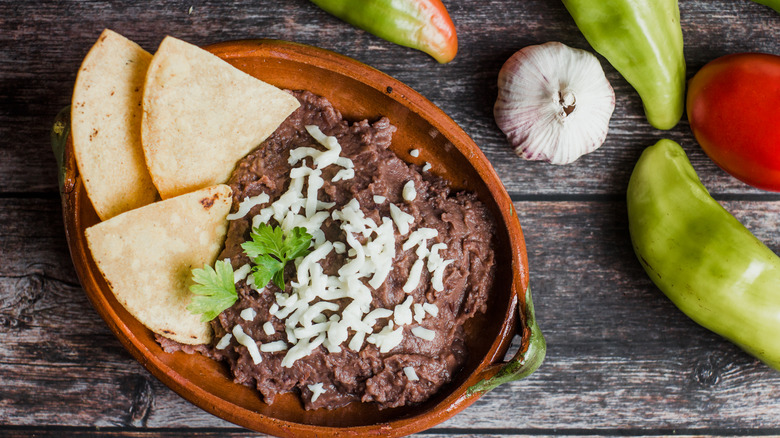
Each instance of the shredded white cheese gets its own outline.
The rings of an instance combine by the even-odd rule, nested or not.
[[[401,247],[405,251],[410,249],[418,245],[424,248],[427,246],[426,241],[430,239],[434,238],[438,236],[438,230],[431,228],[420,228],[410,233],[408,238]],[[431,251],[436,247],[442,245],[447,246],[443,244],[437,244],[432,247]],[[426,251],[425,255],[428,255],[429,251]]]
[[[293,347],[288,350],[288,352],[282,360],[281,365],[288,368],[292,366],[295,361],[307,356],[324,342],[326,335],[325,333],[321,333],[316,337],[310,340],[300,339],[297,342]]]
[[[342,169],[335,174],[332,180],[334,182],[336,182],[342,180],[346,180],[354,178],[355,173],[353,169]]]
[[[296,163],[305,156],[311,156],[317,169],[321,169],[333,164],[339,165],[346,170],[352,170],[351,176],[349,172],[343,174],[338,178],[340,171],[333,180],[350,179],[354,176],[353,164],[351,160],[339,156],[342,149],[336,137],[324,135],[318,126],[314,125],[305,126],[308,133],[323,146],[328,150],[324,151],[318,151],[312,148],[298,148],[291,151],[290,164],[292,165]]]
[[[321,177],[322,171],[318,169],[312,171],[308,178],[307,197],[305,204],[305,214],[306,218],[311,218],[317,211],[318,203],[317,194],[319,190],[324,184],[324,179]],[[325,217],[327,217],[326,213]]]
[[[419,326],[411,329],[412,334],[419,338],[429,341],[435,339],[435,331],[431,330]]]
[[[448,260],[439,265],[433,273],[431,282],[433,289],[440,292],[444,290],[443,283],[443,277],[444,271],[449,264],[453,263],[453,260]]]
[[[437,317],[439,312],[439,311],[438,307],[434,304],[430,303],[426,303],[428,302],[422,304],[422,308],[433,317]]]
[[[346,247],[345,243],[341,242],[333,242],[333,246],[334,250],[337,254],[344,254],[346,251]]]
[[[245,333],[240,325],[237,325],[233,327],[232,333],[238,343],[246,347],[255,365],[262,362],[262,358],[259,351],[256,343],[250,336]]]
[[[235,213],[229,214],[226,217],[227,220],[234,220],[242,218],[248,214],[251,209],[255,206],[267,203],[270,199],[266,193],[262,193],[258,195],[253,197],[245,197],[244,200],[239,203],[239,208]]]
[[[369,313],[364,317],[362,321],[366,326],[371,327],[375,324],[377,319],[384,318],[388,318],[393,315],[394,312],[392,310],[383,308],[376,308]]]
[[[432,167],[432,166],[429,162],[425,162],[424,166],[422,167],[422,171],[426,172],[430,170]]]
[[[414,368],[410,366],[403,368],[403,371],[409,381],[418,381],[419,379]]]
[[[255,310],[251,308],[247,308],[247,309],[242,310],[239,315],[243,319],[247,321],[253,321],[256,315],[256,311]]]
[[[444,261],[439,254],[439,250],[446,249],[446,245],[442,243],[438,243],[433,245],[430,250],[430,253],[428,259],[427,267],[429,272],[433,272],[436,268],[444,262]]]
[[[349,335],[348,330],[349,327],[348,322],[342,322],[338,319],[335,319],[328,324],[327,333],[327,338],[323,345],[332,353],[337,353],[341,351],[340,345],[345,342]]]
[[[371,242],[366,245],[366,251],[369,256],[375,271],[372,277],[369,281],[369,285],[375,289],[382,285],[393,268],[393,263],[396,253],[395,238],[392,219],[387,218],[383,218],[383,223],[376,229],[377,237]]]
[[[298,339],[309,338],[316,336],[328,330],[328,323],[320,323],[307,326],[294,328],[293,331],[295,335]]]
[[[278,340],[280,341],[275,341],[262,344],[260,347],[260,351],[264,352],[268,352],[272,353],[287,350],[287,343],[282,340]]]
[[[400,326],[410,324],[412,323],[412,314],[411,307],[413,303],[411,296],[408,296],[404,302],[395,306],[394,311],[394,318],[395,324]]]
[[[318,383],[311,385],[307,385],[308,389],[313,392],[312,393],[311,402],[314,403],[319,397],[322,394],[327,391],[323,388],[323,383]]]
[[[353,351],[357,352],[361,350],[364,342],[366,332],[357,332],[352,338],[348,346]]]
[[[243,265],[239,268],[234,271],[234,283],[237,283],[241,281],[246,279],[251,270],[251,266],[248,263]]]
[[[425,311],[422,304],[418,303],[413,304],[414,314],[414,318],[413,316],[414,321],[418,323],[419,324],[424,320],[425,316]]]
[[[424,263],[421,259],[416,260],[411,269],[407,281],[403,287],[403,291],[408,294],[415,290],[418,287],[420,280]]]
[[[265,207],[267,208],[262,209],[258,215],[253,216],[252,221],[252,227],[254,228],[258,227],[262,223],[267,223],[274,214],[274,209],[270,207]]]
[[[272,352],[286,351],[281,366],[291,367],[295,361],[309,355],[321,345],[330,352],[339,353],[343,344],[348,341],[347,347],[356,352],[360,351],[366,342],[375,345],[381,353],[386,353],[401,344],[404,338],[403,326],[421,323],[427,314],[438,313],[438,309],[414,302],[411,295],[392,309],[372,308],[372,289],[380,288],[393,270],[398,236],[402,236],[400,246],[404,252],[414,249],[417,258],[411,268],[403,288],[409,294],[420,286],[425,268],[431,275],[431,282],[434,289],[443,282],[444,268],[453,261],[444,260],[439,253],[447,247],[439,242],[428,249],[428,242],[438,237],[438,231],[431,228],[412,229],[416,218],[390,202],[390,217],[382,217],[379,224],[364,212],[388,201],[386,197],[374,194],[372,205],[362,206],[356,198],[337,210],[334,203],[321,200],[318,194],[325,185],[323,168],[333,165],[341,167],[332,178],[332,182],[354,177],[354,164],[350,159],[340,156],[342,149],[336,137],[326,135],[316,125],[307,125],[305,130],[324,148],[304,147],[291,150],[288,162],[292,166],[289,187],[277,200],[261,209],[252,219],[252,227],[275,220],[286,233],[296,227],[304,227],[312,236],[313,245],[310,253],[295,260],[296,274],[290,283],[292,291],[275,293],[276,302],[271,305],[269,313],[282,321],[287,339],[262,344],[256,343],[237,325],[232,331],[239,344],[247,346],[255,363],[260,361],[259,351]],[[243,200],[234,216],[243,218],[253,207],[269,202],[266,194]],[[324,273],[321,262],[336,252],[345,260],[335,276]],[[330,219],[340,228],[344,241],[328,242],[321,228],[324,222]],[[235,271],[234,278],[237,282],[243,279],[254,288],[251,267],[248,263]],[[417,190],[412,179],[403,185],[401,196],[407,202],[417,198]],[[433,339],[435,332],[416,326],[411,333],[423,339]],[[271,336],[277,331],[268,320],[262,327],[266,335]],[[252,320],[257,316],[246,309],[240,313],[242,318]],[[404,371],[411,380],[417,380],[412,367]],[[419,150],[413,149],[410,154],[419,157]],[[321,394],[313,389],[313,401]]]
[[[297,344],[298,340],[295,336],[293,330],[288,327],[284,329],[289,343],[293,344]]]
[[[408,153],[413,157],[418,157],[419,155],[419,150],[417,149],[413,149]]]
[[[402,211],[401,209],[394,204],[390,203],[390,211],[392,219],[399,231],[401,235],[406,235],[409,231],[409,227],[414,221],[414,217],[411,215]]]
[[[403,328],[399,327],[393,331],[393,322],[389,321],[387,326],[384,327],[380,332],[370,335],[366,340],[366,342],[376,345],[379,349],[380,353],[387,353],[400,344],[403,340]]]
[[[402,196],[405,201],[411,201],[415,199],[417,194],[413,180],[409,180],[403,187],[402,192]]]
[[[220,340],[216,345],[215,348],[221,350],[226,348],[230,343],[231,337],[232,339],[232,334],[228,333],[226,333]]]

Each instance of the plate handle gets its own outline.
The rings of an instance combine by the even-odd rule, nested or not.
[[[70,133],[70,106],[63,108],[57,115],[50,133],[52,149],[56,159],[58,168],[58,177],[60,193],[63,197],[71,192],[75,185],[75,161],[72,155],[72,148],[66,147],[71,140]]]
[[[518,306],[520,321],[518,333],[523,339],[526,348],[521,348],[510,361],[498,363],[487,368],[483,373],[484,378],[469,388],[466,393],[466,397],[478,394],[483,394],[505,383],[526,378],[538,369],[544,360],[546,353],[546,342],[537,321],[535,316],[530,287],[525,291],[525,306]]]

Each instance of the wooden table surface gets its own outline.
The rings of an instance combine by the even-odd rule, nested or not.
[[[401,80],[442,108],[475,140],[493,164],[515,203],[527,240],[537,315],[549,345],[546,363],[528,380],[501,386],[447,422],[419,435],[436,437],[542,435],[780,435],[780,375],[720,337],[696,325],[675,308],[649,280],[632,253],[627,226],[625,192],[630,173],[643,148],[664,137],[681,142],[704,183],[719,201],[772,249],[780,254],[780,195],[749,188],[717,168],[699,149],[685,119],[667,133],[649,127],[635,91],[600,57],[618,99],[605,145],[567,167],[524,161],[514,155],[492,117],[498,69],[511,54],[525,45],[553,41],[591,50],[559,0],[446,0],[458,32],[461,49],[452,64],[440,65],[422,53],[391,44],[341,22],[304,0],[48,1],[0,0],[0,436],[247,436],[253,433],[217,418],[188,403],[153,377],[124,350],[89,304],[73,268],[64,235],[54,160],[49,144],[49,129],[56,113],[68,104],[79,63],[104,27],[110,27],[152,51],[167,33],[200,45],[233,39],[274,38],[315,45],[350,56]],[[679,0],[689,77],[708,61],[731,52],[758,51],[780,54],[780,14],[748,0]]]

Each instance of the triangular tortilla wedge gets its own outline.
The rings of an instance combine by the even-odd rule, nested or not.
[[[154,332],[183,344],[203,344],[211,341],[212,333],[208,322],[201,322],[201,316],[187,310],[192,294],[189,290],[192,269],[214,264],[224,241],[227,225],[226,217],[232,204],[232,192],[229,186],[219,185],[151,204],[122,214],[86,229],[85,233],[92,256],[118,301],[145,326]]]
[[[126,211],[154,202],[157,198],[157,191],[148,172],[141,145],[141,129],[143,84],[152,56],[135,43],[110,30],[106,29],[84,59],[75,83],[71,109],[71,125],[75,157],[86,191],[99,217],[104,220]]]
[[[163,40],[154,56],[146,77],[143,102],[142,140],[146,161],[154,182],[163,199],[215,184],[226,182],[237,162],[269,136],[300,104],[294,97],[239,70],[212,54],[193,45],[169,36]]]

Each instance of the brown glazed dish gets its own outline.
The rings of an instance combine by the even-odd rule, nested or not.
[[[331,101],[347,120],[374,120],[386,115],[398,129],[393,137],[392,148],[403,160],[419,164],[430,161],[433,172],[449,180],[454,187],[471,190],[492,210],[497,222],[496,256],[497,271],[486,314],[478,314],[466,323],[468,360],[450,383],[421,405],[379,410],[375,404],[353,403],[340,409],[305,411],[295,394],[279,395],[272,405],[264,404],[257,390],[231,382],[226,365],[197,354],[165,353],[155,340],[154,335],[130,315],[115,299],[96,266],[86,244],[84,229],[99,222],[78,175],[68,134],[55,126],[52,141],[64,144],[64,156],[55,149],[61,164],[63,210],[67,238],[74,264],[82,285],[93,305],[124,346],[146,369],[181,396],[205,410],[230,422],[268,434],[293,437],[402,436],[427,429],[451,417],[473,403],[483,391],[496,385],[483,385],[476,391],[468,389],[488,378],[495,384],[511,380],[519,367],[525,367],[526,375],[536,369],[544,355],[543,341],[533,318],[532,303],[526,301],[529,276],[525,244],[518,218],[510,199],[494,170],[479,148],[457,124],[432,103],[404,84],[374,69],[345,56],[314,47],[274,40],[255,40],[221,43],[206,48],[243,71],[281,88],[310,91]],[[522,344],[514,360],[505,363],[503,358],[515,334],[522,336]],[[418,158],[408,155],[412,148],[420,150]]]

